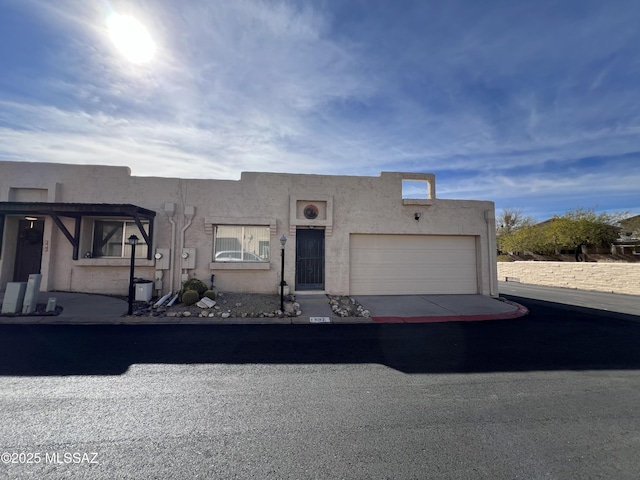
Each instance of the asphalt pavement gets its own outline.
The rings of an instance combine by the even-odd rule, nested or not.
[[[640,478],[640,421],[640,327],[637,316],[519,296],[531,313],[515,320],[408,324],[252,325],[33,325],[0,325],[0,477],[16,479],[110,478],[114,479],[215,478],[308,479],[341,478],[530,479]]]
[[[574,289],[523,284],[516,282],[499,282],[499,290],[501,295],[505,295],[517,302],[527,298],[545,301],[560,305],[568,305],[596,309],[604,311],[622,313],[636,316],[640,316],[640,296],[581,290]]]

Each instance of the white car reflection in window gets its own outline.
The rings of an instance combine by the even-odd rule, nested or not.
[[[215,256],[215,261],[228,262],[238,262],[242,261],[247,262],[261,262],[266,261],[258,256],[254,254],[249,252],[233,251],[220,251]]]

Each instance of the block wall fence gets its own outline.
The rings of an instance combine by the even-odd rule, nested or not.
[[[516,261],[514,262],[498,262],[498,281],[510,280],[528,284],[624,294],[640,295],[640,263],[609,263],[599,262],[595,263],[581,262]]]

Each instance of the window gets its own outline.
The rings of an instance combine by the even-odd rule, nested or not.
[[[110,219],[108,220],[95,220],[93,223],[93,237],[91,255],[93,257],[114,257],[118,258],[122,257],[129,258],[131,255],[131,246],[126,242],[130,235],[135,235],[141,240],[136,247],[136,257],[146,257],[148,248],[140,231],[135,222],[130,220],[122,220]],[[142,222],[144,230],[148,235],[149,227],[149,222]]]
[[[402,179],[402,199],[420,199],[425,200],[429,199],[428,182],[421,180],[408,180]]]
[[[214,231],[214,262],[268,262],[270,257],[270,228],[267,226],[226,226],[217,226]]]

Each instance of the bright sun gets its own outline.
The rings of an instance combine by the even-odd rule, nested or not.
[[[152,59],[155,52],[155,45],[147,30],[139,21],[132,17],[127,15],[121,15],[113,13],[107,20],[107,24],[110,36],[116,46],[128,60],[134,63],[145,63]]]

